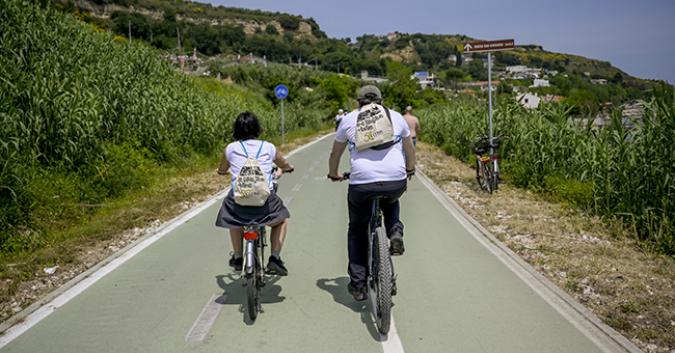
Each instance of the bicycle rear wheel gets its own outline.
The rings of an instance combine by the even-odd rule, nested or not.
[[[481,189],[484,189],[483,181],[484,179],[482,165],[481,161],[477,158],[476,161],[476,180],[478,184]]]
[[[376,306],[375,311],[377,330],[382,334],[388,334],[390,327],[392,299],[392,267],[389,250],[389,244],[384,227],[382,226],[376,228],[376,239],[374,239],[373,254],[375,277],[375,288],[376,298],[375,302]]]
[[[252,322],[256,320],[258,312],[258,290],[256,278],[255,274],[252,274],[246,278],[247,296],[246,310],[245,311],[248,317]]]

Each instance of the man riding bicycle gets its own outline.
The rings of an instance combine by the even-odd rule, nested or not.
[[[367,294],[368,222],[370,218],[372,203],[375,198],[379,197],[392,255],[400,255],[404,252],[403,235],[403,224],[399,219],[400,209],[399,198],[407,188],[407,177],[413,176],[415,169],[415,152],[410,135],[410,129],[401,114],[382,106],[382,95],[377,87],[369,85],[360,88],[357,95],[359,109],[347,114],[339,125],[329,159],[329,178],[333,181],[341,181],[343,177],[338,172],[339,163],[344,150],[349,146],[351,166],[350,184],[348,190],[349,225],[348,234],[349,273],[350,279],[348,290],[356,300],[366,300]],[[369,146],[362,141],[368,138],[374,139],[378,145]],[[391,135],[388,142],[379,143],[379,136]]]

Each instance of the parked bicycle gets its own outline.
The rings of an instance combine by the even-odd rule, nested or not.
[[[479,186],[484,190],[490,193],[498,189],[499,176],[498,153],[497,153],[502,137],[500,136],[493,137],[493,141],[491,145],[488,136],[480,136],[474,145],[474,152],[476,156],[476,179]]]
[[[265,285],[265,277],[263,272],[265,255],[265,247],[268,246],[265,226],[253,223],[243,227],[243,260],[242,275],[245,279],[246,293],[246,298],[245,313],[252,322],[256,320],[258,313],[263,312],[262,306],[260,302],[260,294],[262,289]],[[273,185],[274,193],[278,190],[277,180],[279,176],[277,172],[278,168],[274,166],[272,173],[274,180]],[[283,172],[290,174],[293,170]]]
[[[372,300],[377,329],[382,334],[386,334],[389,332],[391,319],[392,295],[396,294],[396,287],[395,276],[392,259],[390,255],[389,242],[383,221],[383,216],[380,207],[379,198],[374,198],[368,230],[368,242],[369,246],[368,251],[368,268],[367,287],[374,293],[374,300]],[[351,173],[343,173],[343,180],[348,180]]]

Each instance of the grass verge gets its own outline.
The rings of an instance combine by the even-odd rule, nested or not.
[[[45,229],[43,235],[46,239],[38,249],[11,254],[2,253],[0,257],[0,321],[6,320],[48,293],[144,235],[149,233],[162,224],[228,186],[227,180],[215,173],[220,156],[198,158],[182,168],[171,168],[162,170],[147,187],[125,196],[96,205],[83,205],[82,207],[95,208],[88,217],[71,219],[68,224],[59,224],[57,229]],[[293,132],[288,135],[286,144],[278,145],[281,152],[286,153],[330,131],[325,129],[318,133],[308,129]]]

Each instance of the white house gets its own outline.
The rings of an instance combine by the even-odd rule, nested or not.
[[[532,87],[550,87],[550,84],[548,80],[544,79],[534,79],[533,81],[533,85],[529,86]]]
[[[534,109],[538,108],[539,105],[541,100],[536,94],[534,94],[527,92],[529,93],[524,93],[518,94],[516,98],[519,103],[524,107],[530,109]]]
[[[512,79],[528,79],[532,78],[533,79],[541,77],[542,70],[535,68],[531,68],[524,65],[516,65],[514,66],[506,66],[506,72],[510,75]]]
[[[422,71],[418,72],[415,72],[411,77],[411,79],[416,79],[423,90],[424,89],[428,87],[434,87],[436,84],[436,78],[433,74],[426,71]]]
[[[590,82],[595,85],[605,85],[607,84],[607,80],[605,79],[591,79]]]

